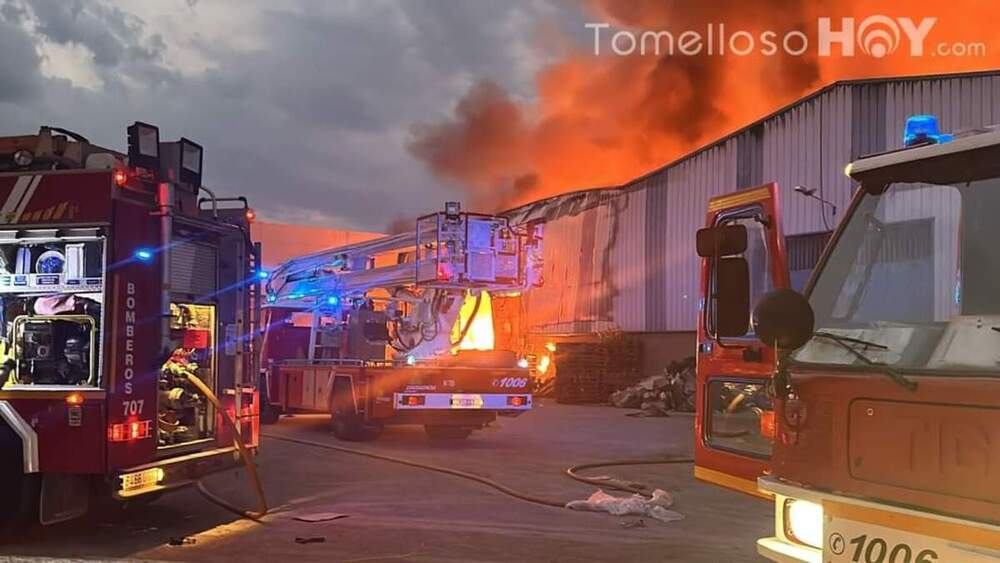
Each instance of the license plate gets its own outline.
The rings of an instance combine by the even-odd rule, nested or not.
[[[462,395],[456,394],[451,397],[451,408],[474,409],[481,409],[484,405],[484,401],[481,395]]]
[[[132,492],[148,488],[157,485],[163,476],[163,470],[159,467],[138,472],[121,475],[122,486],[120,490],[124,493]]]
[[[825,527],[824,563],[905,563],[990,562],[996,563],[1000,557],[1000,551],[982,548],[902,530],[860,522],[840,517],[831,517]]]

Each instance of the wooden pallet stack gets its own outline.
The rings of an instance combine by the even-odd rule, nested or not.
[[[615,391],[626,388],[638,382],[642,375],[641,370],[642,363],[641,346],[638,340],[624,333],[617,332],[602,334],[602,344],[606,348],[608,357],[608,369],[603,381],[602,391],[606,402],[608,396]]]
[[[602,334],[600,341],[583,343],[561,342],[553,356],[556,367],[555,394],[558,402],[571,404],[604,403],[612,392],[635,383],[640,378],[641,352],[639,344],[636,340],[622,333]]]

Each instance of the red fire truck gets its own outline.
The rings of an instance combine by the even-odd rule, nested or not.
[[[536,282],[540,236],[513,228],[503,217],[461,212],[458,204],[447,204],[446,211],[418,218],[416,230],[321,252],[288,261],[273,271],[268,279],[262,389],[265,396],[264,422],[275,422],[280,413],[315,412],[330,414],[335,435],[344,440],[375,439],[385,424],[421,424],[431,438],[462,439],[495,420],[498,415],[517,416],[532,408],[533,382],[526,361],[511,352],[494,350],[490,292],[514,292]]]
[[[699,325],[696,477],[774,500],[775,535],[758,541],[758,551],[770,560],[783,561],[914,563],[1000,561],[1000,312],[1000,251],[997,242],[1000,230],[1000,131],[993,129],[952,137],[940,134],[933,116],[916,116],[908,121],[904,149],[863,158],[847,167],[847,174],[860,184],[844,219],[836,228],[802,296],[789,288],[777,188],[774,184],[712,199],[706,227],[698,233],[698,254],[703,257],[703,312]]]
[[[202,148],[191,141],[160,142],[158,128],[140,122],[128,128],[128,154],[105,149],[72,132],[44,126],[38,134],[0,138],[0,478],[0,524],[7,526],[31,520],[49,524],[82,516],[99,496],[122,500],[149,498],[238,463],[236,440],[247,449],[257,447],[254,339],[258,280],[254,273],[257,250],[250,240],[244,212],[225,209],[212,196],[200,201]]]

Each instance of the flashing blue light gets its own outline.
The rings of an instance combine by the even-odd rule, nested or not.
[[[148,248],[140,248],[134,251],[134,258],[141,262],[151,262],[155,254],[154,251]]]
[[[269,303],[273,303],[276,302],[277,298],[278,297],[274,294],[270,294],[267,296],[267,300]]]
[[[270,273],[264,270],[258,270],[257,273],[257,277],[258,279],[265,280],[269,278],[270,274]]]
[[[340,303],[340,298],[337,296],[333,295],[328,297],[327,296],[326,303],[329,305],[335,307],[339,305]]]
[[[938,119],[935,115],[914,115],[909,117],[906,121],[903,139],[903,144],[907,147],[923,144],[929,144],[944,143],[953,140],[953,135],[949,134],[944,134],[940,132]]]

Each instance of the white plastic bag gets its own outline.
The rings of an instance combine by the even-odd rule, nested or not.
[[[586,500],[572,501],[567,504],[566,508],[574,510],[605,512],[620,516],[632,515],[639,516],[647,516],[665,522],[680,521],[685,517],[676,511],[668,510],[673,503],[672,497],[666,492],[660,489],[655,489],[650,499],[637,494],[627,497],[615,497],[599,489]]]

